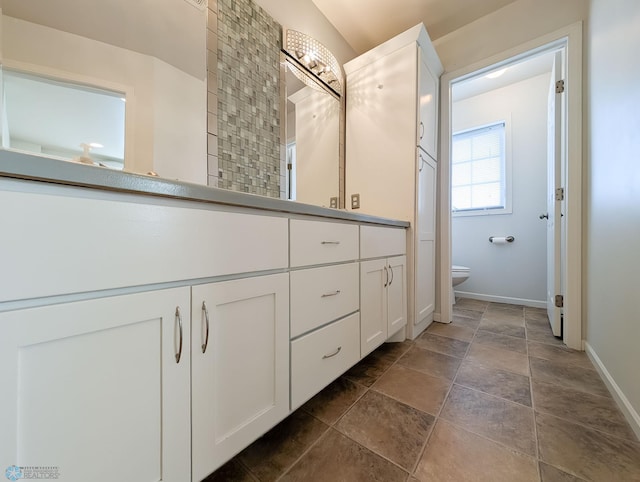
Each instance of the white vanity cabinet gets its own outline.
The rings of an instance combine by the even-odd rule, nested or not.
[[[437,139],[439,78],[443,70],[435,50],[423,25],[418,25],[354,59],[344,66],[347,77],[346,140],[346,197],[356,194],[360,195],[359,212],[409,221],[411,225],[408,233],[407,256],[408,338],[414,338],[433,321],[435,302],[435,238],[436,194],[438,146]]]
[[[391,228],[361,226],[361,256],[363,260],[360,264],[361,335],[360,346],[361,357],[365,356],[403,328],[407,324],[406,277],[405,231]]]
[[[289,409],[289,282],[287,273],[192,286],[192,405],[193,481],[200,481],[288,415]]]
[[[297,268],[290,271],[291,289],[291,409],[297,408],[357,362],[360,358],[359,339],[360,335],[359,264],[359,228],[357,224],[291,219],[290,227],[291,266]]]
[[[188,287],[176,288],[59,304],[0,313],[0,370],[3,388],[0,392],[0,465],[5,468],[11,465],[58,467],[61,481],[112,481],[116,473],[123,474],[127,480],[158,480],[180,482],[187,480],[191,465],[190,408],[190,291]]]

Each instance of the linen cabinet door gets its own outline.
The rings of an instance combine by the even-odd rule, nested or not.
[[[421,50],[419,50],[419,71],[418,75],[419,79],[419,113],[418,136],[418,145],[430,156],[434,159],[437,159],[437,137],[438,133],[437,129],[438,113],[438,92],[439,80],[432,72],[427,63],[427,61]]]
[[[421,323],[435,311],[435,260],[436,250],[435,246],[436,236],[436,199],[437,167],[436,162],[419,152],[418,193],[418,212],[415,232],[416,240],[416,278],[415,301],[415,324]]]
[[[129,480],[183,482],[190,472],[190,358],[190,290],[186,287],[61,304],[0,313],[0,359],[2,390],[0,394],[0,465],[4,468],[12,466],[23,467],[23,478],[31,478],[27,472],[35,467],[55,467],[61,480],[76,481],[109,482],[123,477]]]
[[[288,415],[289,411],[289,274],[278,274],[209,284],[192,287],[192,334],[193,338],[192,365],[192,419],[193,481],[200,481]]]

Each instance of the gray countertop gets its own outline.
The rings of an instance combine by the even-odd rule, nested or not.
[[[87,165],[16,152],[0,150],[0,177],[5,177],[92,188],[104,190],[203,202],[289,213],[400,227],[409,227],[409,222],[384,218],[342,210],[320,207],[301,203],[210,187],[202,185],[125,172],[101,167]]]

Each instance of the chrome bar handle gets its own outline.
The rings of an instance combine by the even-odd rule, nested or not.
[[[342,347],[340,345],[336,350],[336,351],[330,354],[327,354],[323,355],[322,359],[327,359],[335,356],[340,352]]]
[[[420,134],[419,138],[422,139],[424,135],[424,124],[421,120],[420,125]]]
[[[391,280],[389,281],[389,285],[390,287],[394,279],[394,275],[392,266],[389,266],[389,269],[391,273]]]
[[[389,279],[389,274],[387,266],[385,266],[384,269],[386,277],[386,281],[385,281],[384,285],[385,289],[388,285]]]
[[[177,320],[179,328],[179,344],[178,351],[175,355],[176,364],[177,363],[179,363],[181,358],[183,342],[183,332],[181,315],[180,310],[178,305],[176,308],[175,315],[175,319]]]
[[[203,355],[206,351],[208,345],[209,331],[209,325],[210,327],[208,309],[207,309],[205,301],[203,301],[202,306],[202,311],[204,315],[205,319],[205,338],[204,342],[201,346],[202,351]]]
[[[324,245],[339,245],[340,243],[340,241],[322,241],[321,244]]]
[[[341,291],[340,290],[336,290],[335,292],[323,294],[322,293],[321,298],[336,296],[336,295],[340,294]]]

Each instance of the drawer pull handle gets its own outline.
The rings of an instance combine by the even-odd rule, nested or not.
[[[383,287],[387,287],[389,283],[389,274],[387,266],[384,267],[385,275],[385,282]]]
[[[334,291],[336,292],[322,294],[321,297],[322,298],[335,296],[339,294],[340,294],[341,291],[339,290]]]
[[[330,354],[326,355],[323,356],[322,359],[327,359],[335,356],[340,352],[342,347],[340,345],[336,350],[336,351]]]
[[[205,337],[204,342],[201,346],[202,351],[203,355],[206,351],[208,345],[209,331],[209,315],[208,310],[206,306],[206,304],[203,300],[202,309],[202,311],[205,317],[205,329],[206,327],[205,333]]]
[[[324,245],[339,245],[340,243],[340,241],[322,241],[321,244]]]
[[[177,353],[175,353],[175,357],[176,363],[179,363],[181,358],[183,341],[183,335],[182,322],[181,315],[179,307],[176,307],[175,315],[175,319],[178,323],[179,331],[179,344]]]
[[[394,276],[393,269],[390,265],[389,268],[391,275],[391,279],[388,284],[390,287],[394,279]]]

